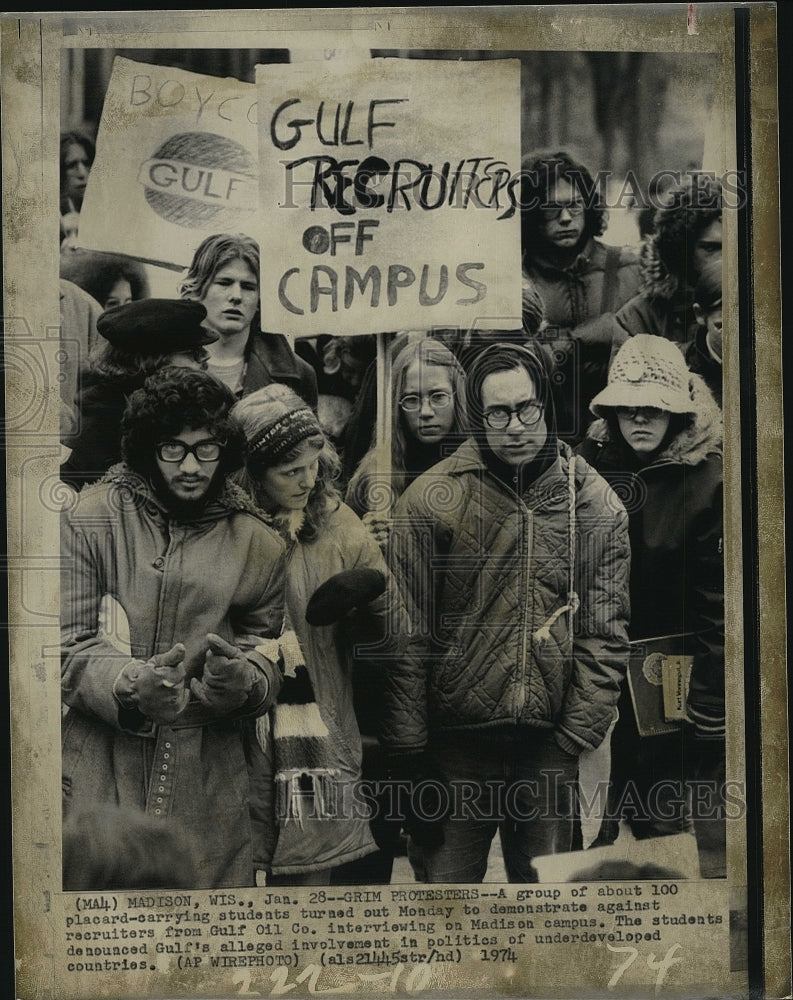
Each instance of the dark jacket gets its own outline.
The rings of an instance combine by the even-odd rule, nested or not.
[[[631,553],[631,640],[687,634],[686,652],[694,656],[689,703],[703,711],[724,731],[724,610],[721,415],[712,397],[700,379],[694,376],[696,413],[693,424],[675,437],[659,457],[641,468],[621,441],[613,441],[606,420],[596,421],[577,452],[601,473],[624,500],[630,523]]]
[[[707,345],[707,329],[702,326],[698,326],[694,339],[686,351],[686,362],[689,370],[701,376],[712,393],[718,405],[722,407],[722,384],[723,368],[721,363],[716,360],[710,352]]]
[[[259,389],[275,382],[288,385],[316,411],[318,396],[316,374],[312,366],[292,350],[286,337],[282,334],[259,332],[250,338],[246,359],[247,366],[243,383],[242,395],[246,396]]]
[[[525,255],[523,268],[543,299],[545,326],[539,337],[550,349],[555,366],[554,392],[559,434],[569,442],[579,442],[583,437],[591,418],[588,403],[606,384],[614,331],[614,315],[620,307],[638,293],[641,286],[638,255],[630,248],[608,246],[595,239],[590,239],[571,266],[560,268],[535,256]]]
[[[64,440],[64,444],[72,450],[60,469],[60,479],[78,491],[86,484],[94,482],[103,476],[109,468],[121,460],[120,438],[121,434],[120,425],[128,398],[135,390],[142,387],[146,377],[143,373],[130,378],[111,380],[88,369],[81,374],[81,387],[74,402],[77,416],[74,433]]]
[[[413,627],[406,663],[387,675],[383,737],[389,749],[405,752],[422,750],[434,732],[528,726],[554,731],[557,742],[571,754],[599,746],[610,724],[627,663],[629,549],[625,509],[603,479],[578,458],[574,466],[574,588],[581,600],[578,612],[570,611],[570,573],[571,453],[563,443],[546,471],[519,497],[487,468],[475,443],[470,439],[451,456],[417,479],[397,502],[390,551],[396,576],[404,581]]]
[[[64,807],[105,802],[141,809],[154,816],[175,821],[197,836],[200,887],[252,885],[253,862],[246,751],[248,720],[266,712],[277,695],[282,681],[277,667],[254,650],[259,639],[279,636],[284,614],[285,547],[277,534],[262,521],[245,494],[229,484],[192,523],[175,522],[140,477],[119,466],[103,480],[83,490],[71,510],[63,513],[61,596],[62,699],[69,708],[63,721],[62,748]],[[242,709],[227,716],[219,716],[193,697],[173,725],[154,725],[136,710],[122,710],[113,693],[113,683],[131,658],[144,661],[182,641],[186,647],[185,666],[188,677],[201,676],[210,631],[243,650],[259,677]]]
[[[680,344],[684,351],[693,340],[697,329],[697,321],[693,312],[694,290],[676,277],[668,273],[660,258],[652,240],[645,240],[641,248],[640,263],[642,280],[640,292],[629,300],[617,311],[613,352],[614,354],[628,337],[643,333],[663,337]]]

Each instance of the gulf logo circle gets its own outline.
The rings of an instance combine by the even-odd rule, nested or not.
[[[163,219],[178,226],[194,229],[213,227],[219,230],[236,227],[254,210],[257,190],[257,164],[248,150],[238,142],[214,133],[202,132],[188,132],[170,136],[141,167],[140,179],[144,186],[147,204]]]

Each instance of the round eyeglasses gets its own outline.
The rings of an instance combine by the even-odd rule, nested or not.
[[[407,412],[415,412],[421,409],[423,401],[426,399],[434,410],[446,408],[451,404],[453,398],[453,394],[449,392],[440,390],[431,392],[426,395],[422,396],[418,394],[409,394],[402,396],[399,400],[399,405],[401,409]]]
[[[561,216],[562,212],[566,211],[570,217],[574,218],[579,217],[585,213],[585,205],[580,202],[566,204],[547,204],[540,209],[542,217],[547,221],[553,221],[557,219]]]
[[[156,447],[156,452],[160,460],[167,463],[182,463],[188,454],[192,454],[199,462],[213,462],[218,460],[221,454],[222,446],[219,442],[211,440],[202,440],[191,446],[181,441],[168,441],[159,443]]]
[[[534,426],[540,419],[543,412],[542,404],[537,401],[529,401],[514,409],[503,407],[495,407],[484,413],[484,421],[491,429],[502,430],[508,427],[512,419],[513,415],[517,415],[519,422],[525,426]]]

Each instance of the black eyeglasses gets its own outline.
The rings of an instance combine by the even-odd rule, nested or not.
[[[530,400],[513,409],[502,407],[495,407],[484,413],[484,419],[488,426],[497,430],[502,430],[508,427],[512,419],[513,415],[517,415],[519,422],[525,426],[533,426],[539,421],[543,413],[542,404],[538,401]]]
[[[222,444],[213,440],[202,440],[191,446],[181,441],[174,440],[158,443],[155,449],[160,460],[167,463],[182,463],[188,454],[192,454],[199,462],[206,463],[218,461],[222,450]]]
[[[648,406],[617,406],[615,408],[618,416],[627,419],[634,420],[638,414],[647,420],[654,420],[660,418],[665,411],[659,408]]]
[[[553,221],[559,218],[563,211],[567,211],[570,216],[574,218],[579,217],[585,213],[585,205],[580,202],[565,204],[547,204],[540,209],[542,217],[547,221]]]
[[[438,390],[430,393],[424,396],[417,394],[408,394],[401,397],[399,401],[399,405],[405,412],[414,412],[420,410],[424,399],[428,400],[429,404],[434,410],[446,408],[451,404],[454,395],[450,392]]]

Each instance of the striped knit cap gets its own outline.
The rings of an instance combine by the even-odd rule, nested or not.
[[[254,435],[249,444],[249,453],[256,456],[264,464],[268,466],[277,464],[281,458],[307,438],[323,435],[316,416],[310,408],[306,407],[282,414],[273,422],[265,426]]]

